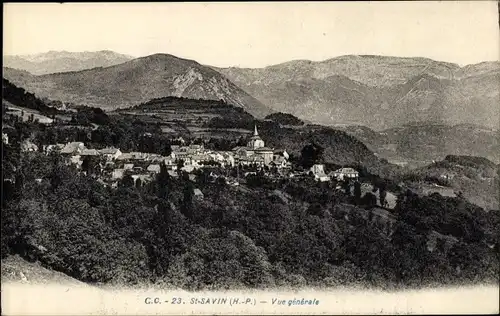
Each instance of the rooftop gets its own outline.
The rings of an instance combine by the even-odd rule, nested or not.
[[[80,148],[82,149],[84,148],[84,144],[81,142],[69,142],[71,143],[67,143],[61,151],[61,153],[72,153],[76,151],[76,150]]]
[[[100,153],[105,154],[114,154],[119,151],[119,149],[111,147],[107,147],[109,148],[106,148],[99,150]]]
[[[273,152],[273,149],[268,147],[261,147],[256,149],[255,150],[255,151],[262,152],[266,151],[267,152]]]
[[[357,173],[359,172],[352,168],[341,168],[336,170],[335,169],[334,173],[342,173],[346,174],[353,173]]]
[[[81,155],[91,156],[95,156],[99,155],[99,152],[95,149],[84,149],[81,153]]]

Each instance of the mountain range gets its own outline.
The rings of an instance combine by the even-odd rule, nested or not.
[[[183,59],[167,54],[155,54],[149,56],[133,59],[120,64],[106,67],[100,67],[78,71],[40,75],[33,75],[28,72],[10,68],[4,68],[4,77],[13,83],[24,88],[40,97],[77,104],[83,104],[109,110],[130,107],[152,99],[169,96],[184,97],[192,99],[222,100],[233,105],[241,107],[253,115],[262,117],[270,113],[270,109],[238,87],[222,75],[209,67],[204,66],[192,60]]]
[[[129,107],[153,98],[172,96],[220,100],[242,107],[251,114],[261,117],[273,112],[290,113],[305,121],[329,126],[348,125],[362,125],[378,131],[402,126],[415,121],[419,122],[438,121],[448,125],[471,124],[497,129],[500,118],[500,62],[486,62],[465,66],[423,58],[406,58],[382,56],[348,55],[317,62],[305,60],[297,60],[261,68],[218,68],[166,54],[157,54],[134,59],[129,56],[104,51],[94,53],[98,55],[123,56],[122,63],[114,65],[103,65],[96,68],[82,70],[63,61],[70,56],[83,64],[90,53],[53,52],[24,58],[30,62],[57,64],[73,71],[61,73],[39,75],[23,65],[3,64],[14,68],[4,68],[4,77],[19,86],[40,96],[75,103],[82,103],[107,109]],[[109,58],[115,62],[119,62],[119,58]]]
[[[500,96],[499,92],[500,80],[500,62],[486,62],[462,67],[458,65],[424,58],[407,58],[380,56],[358,56],[348,55],[317,62],[305,60],[292,61],[259,69],[237,68],[215,68],[241,88],[277,111],[290,113],[300,118],[327,125],[343,124],[362,125],[378,130],[400,126],[413,121],[440,121],[452,124],[468,123],[497,128],[500,116]]]
[[[3,56],[3,66],[27,71],[33,74],[38,75],[72,71],[76,71],[98,67],[106,67],[122,63],[134,59],[135,57],[106,50],[94,52],[78,52],[56,51],[51,51],[44,53],[29,55],[11,55]]]

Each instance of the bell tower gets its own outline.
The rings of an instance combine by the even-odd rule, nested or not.
[[[247,144],[247,147],[254,149],[260,148],[265,146],[264,142],[260,137],[258,134],[257,127],[258,126],[254,125],[254,133],[250,140]]]

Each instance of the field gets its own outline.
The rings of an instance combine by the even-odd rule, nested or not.
[[[46,116],[41,114],[39,111],[31,109],[16,106],[11,104],[7,101],[3,100],[3,101],[7,106],[7,114],[13,114],[13,115],[21,117],[23,121],[27,121],[31,115],[33,115],[33,119],[38,121],[42,123],[51,123],[52,119]]]

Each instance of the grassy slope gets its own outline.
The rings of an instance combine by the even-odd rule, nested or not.
[[[75,286],[78,285],[84,285],[86,284],[73,278],[63,273],[48,269],[43,267],[38,263],[29,262],[17,255],[2,259],[1,264],[1,273],[2,283],[7,282],[23,282],[33,284],[33,283],[50,284],[66,284]],[[26,277],[26,281],[23,280],[21,273]]]

